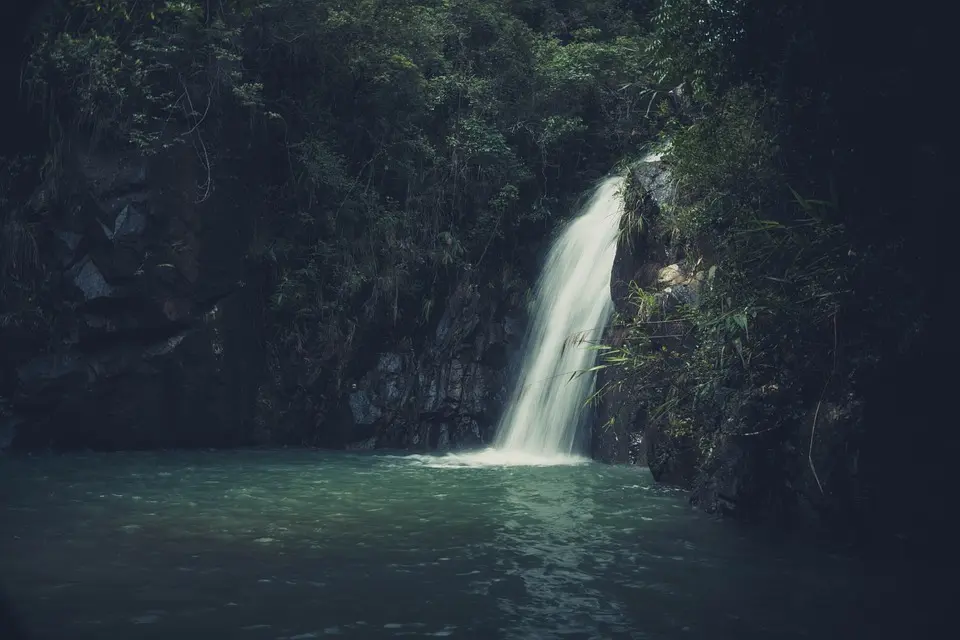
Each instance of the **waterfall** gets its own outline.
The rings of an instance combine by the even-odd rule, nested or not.
[[[623,178],[613,177],[605,180],[598,186],[580,214],[566,226],[552,247],[536,287],[530,327],[525,340],[520,377],[498,429],[495,448],[503,454],[547,458],[573,455],[578,430],[583,421],[585,401],[594,390],[596,374],[586,372],[596,364],[597,351],[588,347],[599,339],[611,315],[610,278],[616,250],[616,242],[623,205],[621,192]]]

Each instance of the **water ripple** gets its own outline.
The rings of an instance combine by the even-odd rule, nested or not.
[[[0,568],[39,638],[71,637],[101,639],[192,637],[191,631],[209,628],[214,636],[252,639],[421,637],[502,638],[777,638],[834,637],[841,615],[855,609],[861,587],[842,561],[787,548],[772,548],[690,510],[679,493],[654,486],[645,470],[597,465],[581,459],[534,460],[487,451],[446,455],[341,455],[277,452],[134,454],[9,458],[0,463],[0,483],[8,497],[0,526],[7,553],[0,554]]]

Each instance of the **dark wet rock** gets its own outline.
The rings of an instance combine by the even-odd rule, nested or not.
[[[6,398],[0,397],[0,453],[10,447],[16,435],[17,427],[22,420],[11,411],[9,402]]]
[[[599,402],[597,424],[593,430],[591,449],[594,457],[604,461],[621,463],[650,464],[656,468],[654,472],[666,481],[681,480],[688,483],[689,472],[676,466],[687,462],[665,459],[661,435],[646,433],[647,410],[639,401],[629,382],[620,380],[606,369],[598,372],[598,385],[605,390]],[[611,276],[611,294],[615,309],[620,314],[632,315],[638,311],[631,301],[632,285],[654,293],[654,306],[643,311],[651,321],[681,305],[696,305],[700,281],[692,275],[684,273],[678,264],[668,264],[668,256],[662,246],[650,239],[647,228],[625,228],[620,236]],[[630,180],[639,187],[640,199],[626,204],[634,209],[624,216],[624,221],[642,218],[648,222],[659,219],[661,208],[669,205],[674,197],[669,168],[659,160],[637,163],[631,170]],[[606,331],[604,343],[615,348],[621,346],[626,337],[622,329],[611,327]],[[666,323],[656,326],[652,336],[655,340],[676,334],[678,329],[674,324]]]
[[[606,389],[600,403],[598,420],[591,432],[591,457],[606,462],[615,463],[646,464],[646,449],[644,441],[645,421],[646,417],[644,408],[634,399],[629,389],[624,385],[619,385],[605,369],[598,372],[597,385],[602,388],[606,385]]]
[[[0,392],[9,398],[9,412],[17,424],[12,446],[118,448],[232,444],[244,441],[258,381],[263,369],[262,294],[256,283],[265,276],[246,260],[248,218],[243,205],[243,187],[234,184],[200,204],[195,196],[197,161],[190,152],[182,149],[151,157],[76,144],[66,146],[62,174],[55,183],[41,183],[25,205],[41,213],[47,227],[39,235],[38,252],[47,275],[37,312],[49,323],[0,331],[0,347],[6,356],[0,380]]]
[[[645,290],[657,286],[661,271],[668,262],[668,255],[662,246],[650,238],[648,226],[624,227],[618,241],[618,245],[611,276],[611,295],[617,312],[622,313],[630,311],[629,304],[631,281]],[[640,196],[638,202],[628,202],[627,206],[634,210],[624,217],[624,222],[640,219],[648,221],[657,220],[660,216],[661,208],[671,204],[674,196],[668,167],[661,161],[639,162],[631,171],[630,180],[639,187]]]
[[[666,433],[658,426],[647,425],[644,432],[646,462],[655,480],[670,485],[686,488],[690,488],[696,476],[699,460],[699,454],[696,443],[689,438],[673,436]]]
[[[147,222],[146,215],[135,204],[131,203],[125,205],[117,217],[114,223],[114,228],[111,230],[104,229],[108,237],[116,242],[133,237],[137,237],[145,231]]]
[[[81,241],[83,238],[80,234],[67,230],[54,232],[61,244],[55,248],[59,258],[60,266],[66,267],[73,263],[76,258],[76,253]]]
[[[100,270],[90,257],[86,256],[66,273],[70,280],[82,293],[86,301],[98,298],[110,297],[114,293],[114,289],[106,280]]]
[[[521,336],[517,309],[506,308],[502,301],[482,298],[473,284],[466,281],[454,290],[430,340],[418,352],[411,349],[381,352],[375,366],[362,376],[348,399],[354,431],[346,445],[350,448],[406,448],[418,450],[440,450],[480,445],[492,441],[494,429],[508,394],[507,385],[518,361]],[[374,435],[359,437],[365,427],[374,429]]]

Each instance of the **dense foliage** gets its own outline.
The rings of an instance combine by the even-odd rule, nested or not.
[[[691,95],[682,114],[661,130],[669,145],[663,159],[672,180],[674,200],[650,214],[639,183],[628,185],[628,210],[645,212],[647,259],[662,266],[675,261],[688,278],[684,300],[659,293],[657,283],[633,290],[633,312],[617,321],[626,339],[606,352],[607,365],[616,367],[608,385],[628,389],[645,405],[647,434],[662,433],[670,443],[655,450],[655,470],[692,451],[697,466],[681,474],[691,483],[709,481],[726,464],[739,479],[738,506],[744,512],[765,512],[806,499],[818,507],[845,509],[865,489],[856,459],[870,433],[857,411],[877,362],[908,350],[928,320],[920,259],[924,253],[920,226],[904,229],[898,192],[864,187],[886,174],[876,142],[861,135],[904,78],[902,63],[868,58],[875,50],[846,48],[843,14],[816,3],[759,5],[734,1],[705,3],[665,0],[655,13],[649,54],[671,83],[683,82]],[[869,85],[849,70],[873,70]],[[873,424],[876,439],[883,425]]]

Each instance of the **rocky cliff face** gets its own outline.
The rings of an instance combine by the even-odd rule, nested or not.
[[[465,282],[456,288],[434,333],[419,352],[408,345],[380,353],[375,367],[362,376],[349,397],[350,418],[352,425],[348,448],[398,448],[416,450],[440,450],[480,445],[492,441],[494,427],[508,396],[508,384],[518,365],[523,319],[522,311],[497,300],[485,300],[476,285]]]
[[[271,292],[270,270],[248,256],[256,204],[224,165],[214,193],[200,198],[196,186],[205,176],[193,153],[185,149],[154,158],[78,145],[65,155],[58,179],[45,181],[8,218],[8,227],[24,220],[34,277],[17,298],[9,281],[0,337],[0,350],[4,354],[0,387],[0,447],[104,449],[299,444],[308,429],[321,446],[439,449],[488,442],[505,396],[509,366],[521,340],[523,313],[475,277],[453,288],[434,327],[414,327],[394,345],[379,346],[377,354],[359,353],[345,368],[361,372],[330,404],[343,409],[318,417],[323,424],[264,431],[255,403],[265,372],[265,306]],[[358,357],[373,364],[365,371]],[[367,335],[377,327],[360,327]]]
[[[241,441],[262,363],[261,276],[245,264],[244,220],[250,217],[236,203],[243,199],[234,187],[200,202],[195,187],[201,175],[191,152],[149,158],[79,145],[64,153],[62,170],[41,185],[7,220],[36,220],[29,227],[36,277],[29,308],[39,322],[7,322],[0,339],[5,356],[0,394],[6,396],[6,442],[27,447],[69,447],[126,448],[216,445]]]

